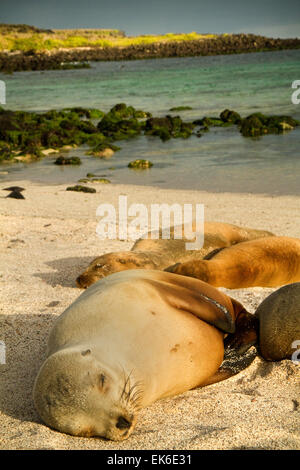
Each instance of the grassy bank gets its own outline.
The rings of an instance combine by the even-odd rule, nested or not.
[[[55,30],[45,30],[25,25],[0,25],[0,73],[10,73],[18,71],[35,70],[58,70],[68,68],[91,67],[90,63],[96,61],[109,61],[151,59],[173,57],[188,57],[245,53],[296,49],[300,47],[300,38],[277,39],[251,34],[200,34],[195,32],[178,34],[170,33],[162,35],[144,35],[133,37],[126,37],[124,31],[99,29]]]
[[[124,47],[134,46],[157,43],[162,43],[188,41],[210,39],[215,38],[217,35],[209,34],[199,34],[195,32],[184,34],[176,34],[170,33],[163,35],[145,35],[133,37],[126,37],[123,31],[116,30],[94,29],[76,29],[54,30],[44,30],[24,25],[0,25],[0,51],[8,51],[12,52],[19,51],[50,51],[62,48],[93,47],[97,48]]]

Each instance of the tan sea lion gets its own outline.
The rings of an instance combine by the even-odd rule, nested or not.
[[[285,237],[267,237],[259,239],[243,242],[231,247],[220,250],[207,260],[194,260],[168,267],[166,271],[196,278],[204,281],[216,287],[223,287],[232,289],[252,287],[256,286],[267,287],[275,287],[294,282],[300,281],[300,239]]]
[[[204,222],[204,243],[202,249],[198,250],[186,250],[186,241],[192,242],[186,238],[178,239],[174,239],[174,226],[170,230],[170,239],[151,239],[151,232],[149,232],[147,238],[143,238],[136,241],[131,250],[126,252],[114,252],[103,255],[95,259],[82,274],[77,277],[76,282],[79,288],[86,288],[100,279],[113,273],[131,269],[155,269],[162,270],[174,263],[179,262],[183,263],[192,260],[201,260],[212,251],[223,247],[227,247],[244,241],[273,236],[271,232],[240,227],[230,224],[218,222]],[[196,227],[194,222],[192,229],[195,231]]]
[[[114,440],[126,439],[133,430],[140,409],[161,398],[182,393],[193,388],[213,383],[233,375],[236,371],[218,369],[223,361],[224,351],[224,337],[229,333],[233,333],[240,320],[242,324],[250,324],[255,317],[248,314],[241,304],[209,285],[198,280],[160,271],[146,270],[131,270],[124,272],[116,273],[98,282],[86,290],[57,320],[50,334],[46,359],[39,372],[34,387],[34,399],[36,408],[43,421],[49,426],[62,432],[78,436],[99,436]],[[239,347],[246,348],[256,340],[256,324],[248,328],[244,338],[239,337]]]

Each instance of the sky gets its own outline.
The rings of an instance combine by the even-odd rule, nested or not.
[[[299,0],[174,0],[0,0],[0,23],[24,23],[43,28],[65,29],[70,28],[92,28],[119,29],[125,31],[126,35],[131,36],[143,34],[162,34],[170,32],[174,33],[195,31],[201,33],[237,33],[242,32],[266,35],[270,37],[300,37],[300,15]]]

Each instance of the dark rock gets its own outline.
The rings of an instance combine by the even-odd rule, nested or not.
[[[153,117],[147,120],[145,126],[145,135],[151,135],[158,136],[164,141],[169,140],[171,137],[176,138],[187,138],[191,136],[194,127],[195,127],[194,123],[187,123],[183,122],[179,116],[170,116],[168,115],[162,118],[157,118]]]
[[[66,157],[60,156],[55,160],[54,164],[59,165],[80,165],[81,163],[81,159],[78,157]]]
[[[241,120],[241,116],[236,112],[231,110],[225,109],[222,113],[221,111],[220,117],[224,122],[229,123],[236,124],[240,124],[242,119]]]
[[[244,137],[252,137],[259,136],[267,134],[279,134],[288,131],[293,130],[297,126],[299,126],[300,122],[288,116],[266,116],[261,113],[255,113],[241,120],[240,131]]]
[[[90,61],[109,61],[143,59],[149,58],[199,56],[240,53],[244,53],[288,49],[295,49],[300,47],[300,38],[294,38],[284,39],[276,38],[276,39],[250,34],[233,34],[231,35],[220,35],[216,37],[203,40],[159,42],[148,44],[131,45],[126,47],[107,47],[109,48],[94,47],[89,49],[75,48],[67,50],[44,51],[37,51],[33,54],[26,54],[26,52],[18,51],[14,54],[5,52],[0,52],[0,72],[12,73],[13,71],[28,70],[40,70],[88,67]]]
[[[149,168],[153,166],[153,163],[147,160],[140,159],[136,159],[138,160],[133,161],[128,164],[128,167],[134,169],[144,169]]]
[[[125,103],[121,103],[114,106],[101,120],[98,124],[98,130],[107,138],[109,138],[115,141],[120,140],[128,139],[136,136],[140,134],[144,126],[144,123],[137,120],[141,117],[145,117],[149,114],[142,111],[136,111],[133,107],[129,106],[127,107]]]
[[[266,128],[263,124],[259,117],[252,115],[242,120],[240,132],[241,132],[243,136],[248,137],[254,137],[262,135],[268,132]]]
[[[65,189],[68,191],[84,192],[87,193],[96,193],[96,190],[93,188],[91,188],[86,186],[78,185],[74,185],[76,186],[68,187]]]

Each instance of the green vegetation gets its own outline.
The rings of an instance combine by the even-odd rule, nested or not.
[[[86,154],[102,158],[109,158],[120,148],[115,143],[122,140],[131,139],[143,134],[152,137],[158,137],[164,142],[174,138],[188,138],[194,135],[201,138],[202,132],[208,132],[211,127],[223,127],[235,125],[244,137],[256,137],[271,133],[280,134],[291,130],[300,125],[299,121],[287,116],[266,116],[260,113],[255,113],[243,119],[237,112],[227,109],[222,112],[219,117],[206,117],[190,122],[185,122],[178,116],[152,117],[151,113],[136,109],[123,103],[118,103],[107,114],[98,109],[91,109],[79,107],[64,109],[60,111],[52,110],[45,113],[39,113],[3,110],[0,106],[0,162],[34,161],[45,157],[51,153],[63,152],[85,144],[90,148]],[[80,165],[80,157],[67,157],[59,155],[55,162],[58,165]],[[149,168],[152,164],[146,160],[138,160],[129,164],[129,168]],[[95,177],[94,182],[100,177],[101,182],[105,182],[101,175],[87,174],[88,178]]]
[[[81,159],[78,157],[67,157],[61,156],[57,158],[54,163],[57,165],[80,165],[81,163]]]
[[[44,157],[43,150],[52,149],[56,150],[60,149],[76,147],[85,143],[89,144],[92,135],[96,139],[101,139],[102,142],[107,141],[108,146],[111,139],[105,138],[101,135],[92,121],[86,119],[86,116],[102,116],[105,114],[99,110],[78,108],[59,111],[52,110],[45,113],[38,113],[18,111],[14,112],[0,108],[0,160],[24,161],[35,160]],[[71,161],[63,157],[57,160],[57,164],[75,164],[76,156]]]
[[[191,136],[195,123],[187,123],[183,122],[179,116],[172,117],[168,115],[163,118],[151,118],[146,121],[145,128],[145,135],[159,136],[163,142],[172,138],[187,138]]]
[[[221,118],[215,117],[204,117],[204,118],[193,121],[193,122],[195,125],[204,126],[205,128],[214,127],[228,127],[226,126],[233,124],[230,122],[224,122]]]
[[[45,30],[25,25],[10,25],[0,24],[0,31],[1,37],[0,50],[17,51],[38,51],[53,50],[61,48],[94,47],[102,48],[134,46],[144,44],[175,42],[209,39],[216,37],[216,35],[208,34],[204,35],[193,32],[186,34],[176,34],[170,33],[163,35],[143,35],[135,37],[126,37],[124,32],[118,30],[94,29]]]
[[[109,184],[112,182],[109,179],[105,178],[94,178],[90,181],[93,183]]]
[[[130,106],[128,107],[123,102],[114,106],[102,119],[97,126],[99,131],[103,134],[104,138],[112,138],[114,141],[128,139],[139,135],[144,126],[144,122],[139,120],[152,115],[143,111],[137,110]]]
[[[179,106],[175,107],[170,108],[169,112],[170,111],[172,112],[176,111],[179,111],[192,110],[193,108],[189,106]]]
[[[93,188],[91,188],[86,186],[78,185],[74,185],[76,186],[68,187],[65,189],[68,191],[84,192],[87,193],[96,193],[96,190]]]
[[[153,166],[153,163],[148,160],[138,159],[134,161],[133,161],[128,164],[128,167],[132,169],[145,169],[149,168]]]
[[[221,111],[220,118],[221,118],[223,122],[228,123],[236,124],[240,124],[242,120],[241,116],[236,112],[231,110],[225,109],[222,113]]]
[[[267,134],[280,134],[294,129],[295,127],[300,125],[300,122],[288,116],[266,116],[260,113],[254,113],[241,121],[240,132],[245,137],[254,137],[261,136]]]

